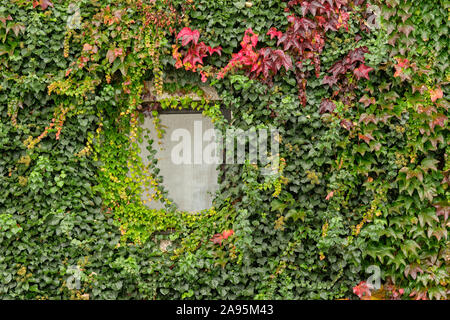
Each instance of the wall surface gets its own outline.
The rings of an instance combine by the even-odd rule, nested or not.
[[[149,153],[146,147],[150,139],[154,140],[153,147],[157,152],[156,157],[158,160],[158,167],[164,180],[164,187],[168,190],[170,198],[175,202],[179,209],[187,211],[197,211],[209,208],[212,204],[213,195],[218,186],[217,182],[218,174],[216,164],[208,164],[203,161],[202,152],[203,148],[212,143],[207,141],[202,142],[203,135],[206,131],[214,128],[210,119],[205,117],[200,114],[162,114],[160,117],[162,126],[164,126],[165,133],[160,145],[158,142],[158,137],[151,117],[146,117],[142,127],[150,130],[148,141],[146,138],[141,146],[141,155],[146,163]],[[179,155],[176,150],[180,150],[180,144],[186,140],[185,137],[188,138],[186,142],[186,152],[190,153],[189,163],[176,164],[171,153]],[[155,209],[159,209],[163,207],[160,203],[156,201],[149,202],[149,207]],[[190,134],[177,139],[175,130],[181,134],[183,129]],[[198,132],[194,133],[196,127]]]

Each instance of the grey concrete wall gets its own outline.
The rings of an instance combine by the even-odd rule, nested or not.
[[[158,146],[158,140],[152,117],[146,117],[143,127],[151,130],[150,138],[154,139],[153,148],[157,150],[158,167],[164,179],[163,184],[169,192],[169,197],[176,203],[180,210],[191,211],[196,211],[206,209],[210,207],[218,186],[217,179],[218,179],[217,164],[195,164],[194,160],[202,158],[198,151],[203,149],[206,145],[212,142],[202,142],[202,149],[198,149],[198,138],[197,141],[197,148],[194,147],[194,121],[201,121],[202,130],[201,135],[207,130],[215,128],[210,119],[199,114],[160,114],[161,125],[165,126],[166,133],[161,141],[163,143]],[[171,155],[175,146],[180,145],[180,141],[173,141],[172,138],[173,131],[181,128],[186,129],[190,134],[191,141],[190,142],[191,147],[190,164],[175,164]],[[148,163],[147,157],[150,153],[145,149],[149,142],[145,140],[141,146],[141,155],[146,163]],[[152,200],[149,204],[150,208],[161,209],[162,205]],[[197,131],[199,124],[197,123]]]

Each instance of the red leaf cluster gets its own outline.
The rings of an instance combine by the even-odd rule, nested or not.
[[[231,229],[227,230],[225,230],[221,233],[218,233],[214,235],[213,236],[210,240],[211,241],[215,244],[222,244],[222,241],[227,239],[234,234],[234,231]]]
[[[437,203],[432,205],[436,208],[436,214],[438,217],[443,215],[445,223],[447,221],[450,214],[450,206],[446,203]]]
[[[175,66],[177,68],[185,67],[185,70],[196,72],[198,68],[202,77],[202,81],[205,82],[207,78],[206,73],[201,70],[203,66],[203,59],[209,55],[210,56],[214,53],[221,55],[221,46],[213,48],[207,45],[203,42],[198,42],[200,35],[199,30],[192,30],[188,27],[184,27],[178,34],[176,38],[177,40],[181,38],[182,40],[182,46],[186,46],[190,44],[190,46],[187,51],[179,52],[179,47],[175,45],[173,47],[173,57],[176,61]]]
[[[353,293],[357,295],[360,298],[366,297],[366,298],[371,296],[371,293],[369,285],[364,281],[361,281],[359,284],[354,287],[353,288]]]
[[[395,70],[394,77],[398,77],[402,79],[403,81],[406,80],[411,80],[411,76],[404,72],[405,71],[409,68],[410,68],[410,64],[409,60],[405,58],[406,59],[397,58],[397,63],[398,64],[394,65]]]
[[[154,6],[155,0],[151,0],[146,3],[138,0],[138,6],[141,5],[145,16],[143,28],[147,28],[150,26],[156,29],[156,31],[160,30],[158,29],[167,30],[172,34],[176,33],[176,26],[182,25],[186,10],[193,7],[192,1],[186,1],[180,8],[171,0],[161,0],[157,1],[162,5],[163,10],[154,10]]]
[[[190,28],[186,27],[179,32],[176,38],[176,40],[180,39],[181,37],[182,41],[182,46],[185,46],[188,45],[192,40],[193,44],[193,45],[197,45],[200,36],[200,32],[197,30],[191,30]]]
[[[343,79],[348,71],[353,71],[354,75],[358,80],[363,77],[369,79],[368,73],[374,69],[369,67],[364,64],[365,60],[364,54],[369,52],[367,47],[360,47],[349,52],[346,57],[339,61],[334,64],[334,65],[327,71],[333,75],[326,75],[323,80],[323,84],[327,84],[331,86],[338,83],[338,81]]]
[[[439,88],[437,88],[433,90],[429,90],[430,94],[430,95],[432,102],[436,102],[436,100],[443,98],[443,93],[442,89],[438,87]]]
[[[336,107],[335,103],[327,99],[323,99],[321,103],[319,108],[319,112],[320,114],[327,113],[332,113],[336,108]]]
[[[52,7],[53,7],[53,4],[48,0],[33,0],[33,8],[37,7],[38,5],[40,6],[42,10],[46,10],[49,6]]]
[[[336,31],[343,27],[348,30],[348,25],[349,15],[347,6],[347,0],[320,0],[312,1],[298,0],[288,1],[288,5],[287,12],[296,6],[301,5],[302,17],[298,17],[293,14],[287,17],[290,24],[286,31],[282,33],[273,28],[268,33],[272,38],[277,36],[278,40],[277,45],[282,45],[285,51],[289,51],[290,55],[294,58],[296,67],[295,74],[299,92],[299,98],[304,106],[306,105],[306,80],[310,74],[302,71],[303,62],[309,60],[314,64],[316,77],[320,77],[320,61],[319,57],[325,45],[325,35],[328,30]],[[332,79],[326,78],[324,84],[331,81],[331,85],[335,83]]]
[[[288,1],[288,6],[285,11],[289,12],[296,6],[301,5],[302,17],[292,14],[288,16],[289,27],[283,32],[271,27],[267,33],[271,39],[278,38],[277,46],[281,46],[284,50],[276,50],[269,48],[264,48],[256,51],[258,38],[251,29],[246,30],[240,51],[234,55],[226,67],[219,73],[218,78],[222,78],[228,72],[236,67],[245,68],[252,79],[261,75],[264,81],[270,81],[270,77],[275,75],[283,66],[287,70],[293,69],[292,58],[295,62],[295,75],[299,91],[299,97],[303,105],[306,105],[306,82],[309,74],[302,71],[303,62],[308,59],[314,64],[316,77],[320,77],[320,61],[319,56],[325,45],[325,34],[328,30],[336,31],[343,27],[348,30],[349,10],[347,0],[317,0],[313,1],[299,0]],[[373,69],[361,64],[356,72],[358,78],[368,78],[368,73]],[[324,81],[331,81],[331,85],[335,83],[332,78]]]
[[[284,66],[285,71],[294,70],[296,80],[302,105],[306,106],[306,90],[307,80],[310,75],[303,67],[303,63],[308,60],[314,65],[314,71],[317,79],[320,75],[320,55],[324,49],[327,31],[337,31],[341,28],[348,30],[349,12],[356,6],[361,6],[365,2],[361,0],[350,1],[346,0],[290,0],[285,12],[293,12],[287,18],[289,25],[284,32],[273,27],[266,33],[272,39],[277,38],[277,45],[282,49],[263,48],[257,50],[258,36],[250,28],[246,30],[238,53],[234,54],[228,63],[217,75],[218,79],[224,78],[225,74],[236,68],[241,68],[245,70],[250,78],[258,78],[271,85],[272,79]],[[215,52],[220,53],[220,47],[214,49],[199,41],[199,31],[184,27],[175,38],[181,39],[183,46],[190,45],[188,51],[182,54],[178,52],[178,47],[174,46],[173,56],[176,61],[175,67],[194,71],[203,65],[203,58]],[[369,72],[374,69],[365,65],[364,54],[368,52],[367,47],[362,47],[352,51],[342,60],[337,63],[329,70],[332,74],[324,77],[323,83],[332,86],[345,78],[346,71],[352,71],[358,80],[362,78],[369,79]],[[295,13],[295,6],[300,6],[302,15],[298,17]],[[200,69],[202,80],[206,82],[206,73]],[[351,90],[351,84],[339,91]]]
[[[256,78],[261,75],[264,80],[266,80],[271,76],[275,75],[283,66],[286,71],[293,68],[291,58],[281,50],[275,50],[268,47],[255,51],[258,40],[258,35],[253,32],[251,28],[248,28],[245,32],[241,45],[241,49],[237,54],[233,54],[229,63],[219,72],[218,77],[219,79],[223,78],[226,73],[238,66],[244,68],[251,78]],[[272,30],[275,37],[279,32]]]
[[[368,80],[370,80],[368,73],[374,69],[372,68],[367,66],[362,63],[358,68],[354,69],[354,74],[358,80],[362,78],[363,77],[367,79]]]

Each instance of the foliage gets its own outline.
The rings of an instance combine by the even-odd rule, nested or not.
[[[151,1],[111,0],[51,1],[9,0],[0,6],[0,187],[0,298],[36,299],[329,299],[352,298],[391,299],[448,299],[448,149],[448,1],[372,1],[381,11],[377,16],[365,0],[333,0],[295,1],[161,0]],[[150,159],[140,158],[140,143],[149,136],[139,125],[145,116],[152,117],[160,138],[165,133],[157,110],[169,108],[198,109],[213,120],[218,129],[278,128],[280,168],[270,176],[261,175],[262,164],[222,165],[219,188],[212,207],[197,213],[181,212],[167,194],[155,156],[156,141],[149,141]],[[143,103],[146,80],[152,80],[156,93],[178,90],[196,92],[203,100],[169,99],[154,103]],[[219,104],[212,103],[203,96],[198,84],[209,80],[221,95],[223,105],[234,113],[231,122],[222,117]],[[366,282],[368,265],[380,266],[383,286],[377,291]],[[149,200],[163,203],[161,211],[147,208]]]

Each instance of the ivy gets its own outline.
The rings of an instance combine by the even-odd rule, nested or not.
[[[141,1],[45,1],[9,0],[0,7],[0,201],[0,298],[39,299],[448,299],[448,46],[448,1],[372,1],[352,0],[282,1],[173,0]],[[149,141],[149,132],[140,127],[144,117],[151,117],[159,140],[165,135],[158,110],[187,109],[201,111],[220,131],[277,128],[280,154],[271,155],[280,165],[269,177],[261,173],[263,163],[225,164],[220,167],[219,187],[211,208],[195,213],[180,211],[167,193],[155,154],[158,141]],[[381,288],[371,288],[366,271],[375,265],[381,269]],[[201,89],[203,81],[216,88],[221,101],[209,101]],[[149,159],[140,158],[142,141],[148,140]],[[159,201],[163,209],[149,209],[148,202]],[[222,107],[233,113],[230,121],[221,114]],[[195,93],[201,100],[195,101],[185,93]],[[163,93],[173,97],[156,101]]]

